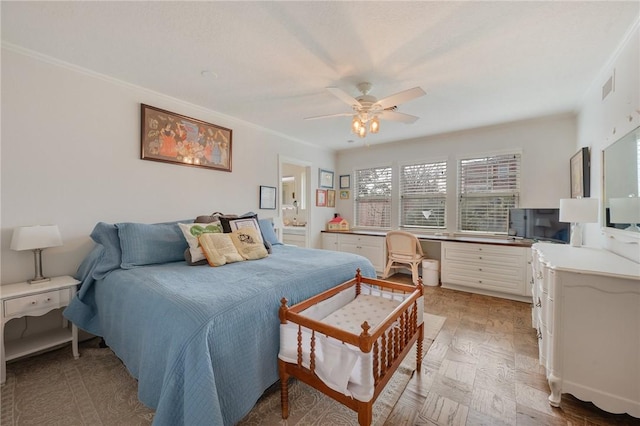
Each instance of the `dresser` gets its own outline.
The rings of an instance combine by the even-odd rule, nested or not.
[[[446,241],[441,244],[442,274],[442,287],[447,288],[530,302],[529,290],[531,278],[529,273],[529,258],[530,248],[506,244],[498,245],[479,243]]]
[[[544,366],[551,391],[549,401],[552,406],[559,407],[562,393],[569,393],[582,400],[592,402],[603,410],[614,413],[627,413],[635,417],[640,417],[640,265],[608,251],[594,248],[542,243],[535,243],[532,248],[533,297],[532,312],[533,327],[538,331],[540,364]]]
[[[322,249],[346,252],[362,255],[370,260],[378,274],[382,274],[385,268],[387,255],[386,252],[386,241],[384,234],[381,236],[367,235],[352,233],[322,232]]]

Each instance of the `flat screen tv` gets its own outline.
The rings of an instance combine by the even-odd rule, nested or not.
[[[570,223],[559,222],[559,209],[554,208],[548,209],[514,208],[509,211],[509,235],[513,237],[529,239],[539,241],[545,241],[561,243],[569,243],[570,237]]]

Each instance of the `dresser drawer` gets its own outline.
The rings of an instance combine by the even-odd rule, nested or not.
[[[4,314],[5,318],[20,315],[26,315],[32,312],[58,308],[69,304],[70,300],[70,291],[66,289],[65,289],[10,299],[4,301]]]

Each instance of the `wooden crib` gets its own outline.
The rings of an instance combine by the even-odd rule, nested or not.
[[[287,300],[282,298],[279,314],[281,325],[281,348],[278,361],[281,386],[281,398],[282,418],[287,419],[289,414],[288,395],[288,378],[294,377],[311,386],[358,413],[359,425],[370,425],[372,421],[372,405],[416,341],[416,370],[420,371],[423,347],[423,291],[421,279],[415,286],[362,277],[358,269],[355,278],[291,307],[287,307]],[[367,311],[377,311],[377,319],[360,323],[361,333],[355,334],[352,323],[351,332],[331,324],[329,318],[341,317],[356,310],[361,311],[365,317],[376,316]],[[337,373],[337,381],[326,377],[336,376],[334,369],[343,369],[343,358],[352,360],[355,355],[357,372],[346,378]],[[376,308],[368,309],[371,301],[375,302]],[[336,363],[336,353],[337,349],[341,361]],[[325,363],[333,364],[333,369],[324,367]],[[355,377],[359,374],[367,377]]]

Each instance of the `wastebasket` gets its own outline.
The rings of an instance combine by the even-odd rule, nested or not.
[[[422,276],[423,284],[429,286],[439,286],[439,260],[425,259],[422,262]]]

